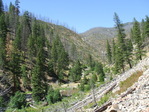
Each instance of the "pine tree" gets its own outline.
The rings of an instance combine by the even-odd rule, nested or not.
[[[48,93],[46,97],[47,100],[49,104],[56,103],[57,101],[61,101],[62,98],[60,94],[59,90],[55,90],[51,87],[53,86],[49,86]]]
[[[58,70],[59,72],[64,69],[64,70],[67,69],[68,63],[69,65],[69,60],[68,55],[65,51],[62,45],[62,42],[59,46],[58,51],[58,61],[57,59],[58,66]]]
[[[136,46],[136,59],[139,60],[139,59],[142,60],[143,53],[142,46],[142,41],[140,27],[139,23],[135,18],[134,21],[133,30],[134,42]]]
[[[85,90],[85,86],[82,80],[81,81],[81,82],[79,86],[79,88],[82,92],[83,91]]]
[[[93,65],[92,67],[93,60],[91,55],[89,53],[88,58],[88,63],[89,67],[91,67],[92,69]]]
[[[21,45],[21,50],[26,52],[27,51],[27,47],[26,49],[28,39],[31,33],[31,17],[29,12],[27,11],[25,12],[24,13],[22,19],[22,26],[23,24],[22,28],[23,26],[22,32]]]
[[[105,74],[103,70],[103,67],[101,63],[96,63],[95,70],[97,74],[98,76],[99,74],[99,80],[100,82],[104,82]]]
[[[3,69],[6,64],[6,49],[5,51],[6,45],[6,39],[7,29],[4,19],[5,21],[4,16],[4,14],[0,15],[0,69]]]
[[[149,17],[147,16],[146,15],[145,27],[145,34],[146,38],[149,38]]]
[[[133,28],[132,28],[130,33],[130,37],[133,43],[134,43],[135,39],[134,40]]]
[[[6,4],[5,8],[5,12],[8,12],[6,13],[5,14],[5,22],[8,29],[9,27],[9,19],[8,8]]]
[[[96,63],[95,67],[95,71],[97,74],[98,76],[101,72],[101,67],[99,63]]]
[[[69,81],[70,80],[71,81],[75,81],[73,82],[80,80],[82,75],[82,70],[81,65],[79,61],[77,61],[74,66],[70,71]]]
[[[16,24],[15,19],[16,21],[15,16],[16,16],[15,13],[15,7],[10,1],[9,10],[9,27],[11,32],[14,32],[15,28],[15,22]]]
[[[35,57],[40,57],[40,59],[42,63],[42,65],[44,65],[46,58],[46,52],[44,48],[45,46],[46,48],[46,38],[44,32],[43,26],[39,23],[38,23],[36,19],[34,19],[33,25],[32,32],[28,38],[27,45],[27,49],[29,58],[31,62],[34,62],[35,60],[34,56]]]
[[[48,65],[48,74],[49,76],[53,76],[54,75],[53,64],[52,60],[49,60]]]
[[[67,69],[68,63],[69,65],[69,59],[68,55],[63,46],[61,40],[60,40],[58,35],[57,35],[52,45],[51,54],[52,59],[53,63],[54,70],[58,77],[59,77],[59,73],[64,70]]]
[[[14,48],[11,54],[11,59],[9,63],[9,67],[12,73],[13,84],[14,88],[14,92],[15,92],[20,89],[20,84],[19,79],[21,71],[21,69],[20,65],[21,67],[20,63],[21,65],[21,60],[19,52],[17,52]]]
[[[40,65],[38,64],[39,62],[38,61],[40,60],[37,60],[35,67],[33,68],[32,77],[32,93],[33,99],[37,102],[38,102],[43,98],[45,93],[44,90],[42,82],[42,74],[41,70],[42,72]]]
[[[58,43],[56,38],[52,44],[51,54],[52,60],[54,64],[54,67],[58,59],[58,53],[57,49]]]
[[[116,47],[114,39],[113,38],[112,45],[112,62],[115,63],[116,50]]]
[[[145,23],[144,19],[142,19],[141,26],[141,35],[142,41],[145,41]]]
[[[77,59],[77,51],[76,46],[73,42],[71,45],[70,55],[72,55],[69,57],[72,57],[72,60]]]
[[[0,0],[0,15],[3,14],[4,10],[3,2],[4,1]]]
[[[88,56],[87,63],[91,70],[93,71],[95,67],[95,62],[92,57],[91,54],[88,54]]]
[[[38,78],[40,78],[39,74],[40,76],[39,71],[40,73],[40,69],[37,65],[33,68],[32,77],[32,93],[33,99],[37,102],[41,100],[42,98],[41,94],[42,95],[41,79]]]
[[[107,43],[106,47],[107,51],[106,49],[107,53],[107,58],[110,65],[112,62],[112,58],[111,47],[107,39]]]
[[[23,86],[25,89],[29,89],[29,85],[30,83],[29,79],[27,75],[27,68],[24,64],[22,65],[21,66],[21,74],[23,85]]]
[[[44,46],[45,48],[45,37],[44,33],[43,26],[38,25],[40,26],[36,28],[38,28],[37,31],[39,30],[39,35],[35,35],[37,36],[33,38],[36,38],[36,40],[34,44],[35,48],[34,49],[36,50],[35,54],[36,60],[35,60],[36,62],[35,67],[34,65],[32,76],[33,94],[33,98],[36,102],[40,101],[43,97],[45,97],[47,90],[47,86],[45,82],[45,72],[44,74],[45,68],[45,63],[46,59],[45,52]]]
[[[14,40],[14,45],[15,49],[19,50],[20,52],[21,50],[21,45],[22,31],[22,25],[18,25],[16,33],[16,36]]]
[[[19,7],[20,9],[19,2],[20,4],[19,0],[17,0],[15,1],[14,10],[14,20],[15,18],[14,23],[14,31],[15,35],[16,35],[19,24],[19,12],[20,14]]]
[[[126,49],[125,42],[125,35],[123,25],[120,20],[117,14],[115,12],[114,16],[114,20],[116,25],[116,28],[118,33],[117,37],[118,35],[117,41],[118,39],[117,46],[117,51],[116,55],[117,55],[115,59],[118,60],[116,61],[118,65],[122,68],[123,72],[125,71],[125,65],[124,67],[125,57],[125,53]]]
[[[125,59],[128,64],[131,69],[132,67],[132,63],[131,65],[132,58],[133,52],[132,54],[133,49],[133,45],[132,44],[131,39],[128,39],[126,42],[126,46],[127,44],[126,48],[126,52],[125,57],[127,59]]]
[[[33,62],[33,56],[34,58],[37,54],[37,38],[39,35],[39,25],[37,23],[36,18],[33,23],[32,32],[29,37],[27,43],[28,54],[31,62],[32,60]]]
[[[19,15],[20,12],[19,9],[20,8],[19,3],[20,3],[19,0],[16,0],[15,3],[15,9],[16,15]]]
[[[116,55],[115,56],[115,74],[120,73],[121,70],[123,66],[124,66],[122,62],[124,61],[122,61],[123,59],[123,55],[121,50],[120,47],[119,48],[117,44],[116,43],[115,51]]]
[[[21,109],[24,107],[25,107],[27,102],[26,101],[25,95],[26,96],[24,93],[17,91],[13,97],[12,96],[8,105],[10,106],[8,107]]]

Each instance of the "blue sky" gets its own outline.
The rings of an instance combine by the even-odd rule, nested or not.
[[[132,22],[134,17],[139,21],[140,21],[147,15],[149,15],[149,0],[20,0],[20,5],[21,11],[25,11],[26,10],[35,14],[44,17],[48,18],[54,21],[59,21],[60,24],[67,24],[70,28],[73,27],[75,28],[77,32],[81,33],[86,31],[94,27],[113,27],[114,25],[113,16],[115,11],[119,16],[120,18],[123,23],[130,22]],[[9,5],[10,2],[14,3],[16,1],[14,0],[3,0],[4,5]]]

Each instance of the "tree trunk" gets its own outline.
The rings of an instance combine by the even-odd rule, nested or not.
[[[132,66],[130,60],[128,60],[129,67],[132,68]]]
[[[142,57],[140,53],[140,60],[142,60]]]
[[[13,89],[14,87],[13,91],[15,94],[16,90],[16,75],[13,74]]]
[[[124,65],[123,64],[122,67],[124,73],[125,71]]]

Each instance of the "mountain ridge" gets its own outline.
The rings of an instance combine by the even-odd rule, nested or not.
[[[114,31],[114,34],[115,34],[116,30],[115,27],[95,27],[88,30],[82,33],[79,34],[84,37],[86,36],[92,35],[97,33],[98,34],[101,33],[101,34],[108,34],[108,32],[105,32],[105,31],[110,31],[110,32]],[[132,22],[127,22],[127,23],[124,23],[124,29],[125,29],[125,33],[127,33],[130,32],[130,30],[132,28],[133,24]],[[103,32],[104,31],[104,32]]]
[[[82,59],[87,58],[88,58],[88,54],[91,54],[93,57],[94,58],[97,60],[98,55],[95,51],[95,49],[85,42],[83,41],[81,36],[75,32],[63,26],[57,25],[50,23],[48,23],[49,27],[49,30],[52,29],[55,31],[53,32],[58,32],[58,34],[62,37],[60,38],[66,51],[67,51],[71,59],[73,60],[76,59],[74,60],[81,59],[83,62],[84,60]],[[50,35],[47,34],[47,39],[48,37],[49,41],[52,41],[52,37],[51,39]],[[73,54],[76,53],[75,56],[72,56],[72,54]]]
[[[105,44],[108,39],[110,43],[112,40],[112,39],[116,38],[117,34],[117,29],[116,31],[115,27],[107,28],[109,27],[96,27],[94,28],[93,28],[89,30],[86,31],[86,32],[79,34],[84,42],[85,42],[90,46],[96,50],[99,54],[99,56],[100,56],[102,60],[106,60],[105,55],[106,55],[106,51]],[[130,31],[133,26],[133,23],[131,22],[127,22],[129,23],[125,23],[124,26],[126,37],[127,38],[131,37],[130,36]]]

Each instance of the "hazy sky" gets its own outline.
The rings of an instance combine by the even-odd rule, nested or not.
[[[75,30],[80,33],[90,29],[94,27],[113,27],[114,25],[113,16],[115,11],[119,16],[120,18],[123,23],[130,22],[132,22],[134,17],[139,21],[147,15],[149,15],[149,0],[20,0],[20,10],[22,11],[26,10],[35,14],[43,16],[53,20],[56,21],[58,20],[61,24],[66,23],[64,24],[68,24],[69,27],[73,27],[77,29]],[[3,0],[4,5],[9,5],[10,2],[14,3],[16,1],[14,0]]]

